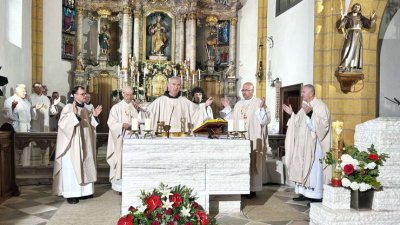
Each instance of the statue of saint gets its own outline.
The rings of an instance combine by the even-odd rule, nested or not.
[[[346,16],[342,10],[341,14],[341,18],[337,21],[336,26],[340,33],[343,29],[345,33],[345,38],[343,47],[341,55],[341,62],[338,69],[339,72],[361,72],[362,68],[362,28],[368,29],[374,26],[376,18],[375,11],[372,11],[369,19],[365,17],[361,14],[361,6],[358,2],[352,6],[351,11]]]
[[[215,59],[216,55],[217,37],[217,32],[215,27],[211,28],[211,29],[206,41],[206,46],[207,54],[209,61],[211,58],[211,60]]]
[[[151,46],[151,54],[156,55],[164,55],[164,51],[168,44],[167,28],[163,25],[161,15],[157,15],[156,20],[157,21],[153,24],[149,25],[148,30],[148,32],[151,36],[152,43]]]
[[[109,46],[109,41],[111,37],[111,34],[110,36],[108,25],[104,25],[101,29],[101,32],[98,37],[99,41],[100,51],[100,53],[105,54],[109,53],[108,52]]]

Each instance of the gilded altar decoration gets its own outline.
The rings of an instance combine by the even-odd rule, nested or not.
[[[152,89],[151,96],[153,96],[157,97],[162,96],[167,89],[167,87],[168,81],[166,76],[161,73],[161,71],[159,71],[152,79]]]
[[[147,60],[169,61],[173,60],[174,52],[173,53],[174,41],[174,28],[173,24],[175,23],[173,16],[166,12],[157,11],[144,16],[144,24],[143,29],[145,29],[145,32],[143,32],[143,40],[144,54]]]

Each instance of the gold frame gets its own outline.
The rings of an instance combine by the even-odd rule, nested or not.
[[[175,16],[169,11],[158,8],[154,9],[150,10],[143,14],[142,21],[142,49],[143,61],[157,62],[160,60],[152,60],[146,59],[147,54],[146,56],[147,48],[146,50],[147,36],[147,18],[150,14],[159,12],[167,14],[171,19],[172,20],[171,24],[172,28],[171,33],[171,59],[166,61],[171,62],[175,62],[175,35],[176,37],[175,30],[176,24],[175,20]]]

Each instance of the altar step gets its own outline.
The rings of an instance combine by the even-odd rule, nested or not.
[[[53,168],[52,164],[47,166],[16,166],[16,179],[17,185],[21,186],[30,185],[48,185],[52,184]],[[108,164],[97,164],[97,183],[105,184],[109,183],[109,168]]]

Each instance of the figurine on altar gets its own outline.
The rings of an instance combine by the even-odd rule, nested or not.
[[[109,41],[111,37],[109,30],[107,25],[104,25],[101,29],[101,33],[100,33],[98,38],[99,40],[100,51],[102,54],[106,54],[108,53],[109,45]]]
[[[223,73],[224,75],[224,79],[229,78],[235,78],[235,66],[233,61],[231,61],[228,66],[224,71]]]
[[[153,24],[149,25],[148,30],[149,34],[151,35],[152,41],[151,50],[151,54],[156,55],[164,55],[164,51],[168,44],[167,28],[163,24],[162,19],[160,14],[156,18],[156,22]]]

